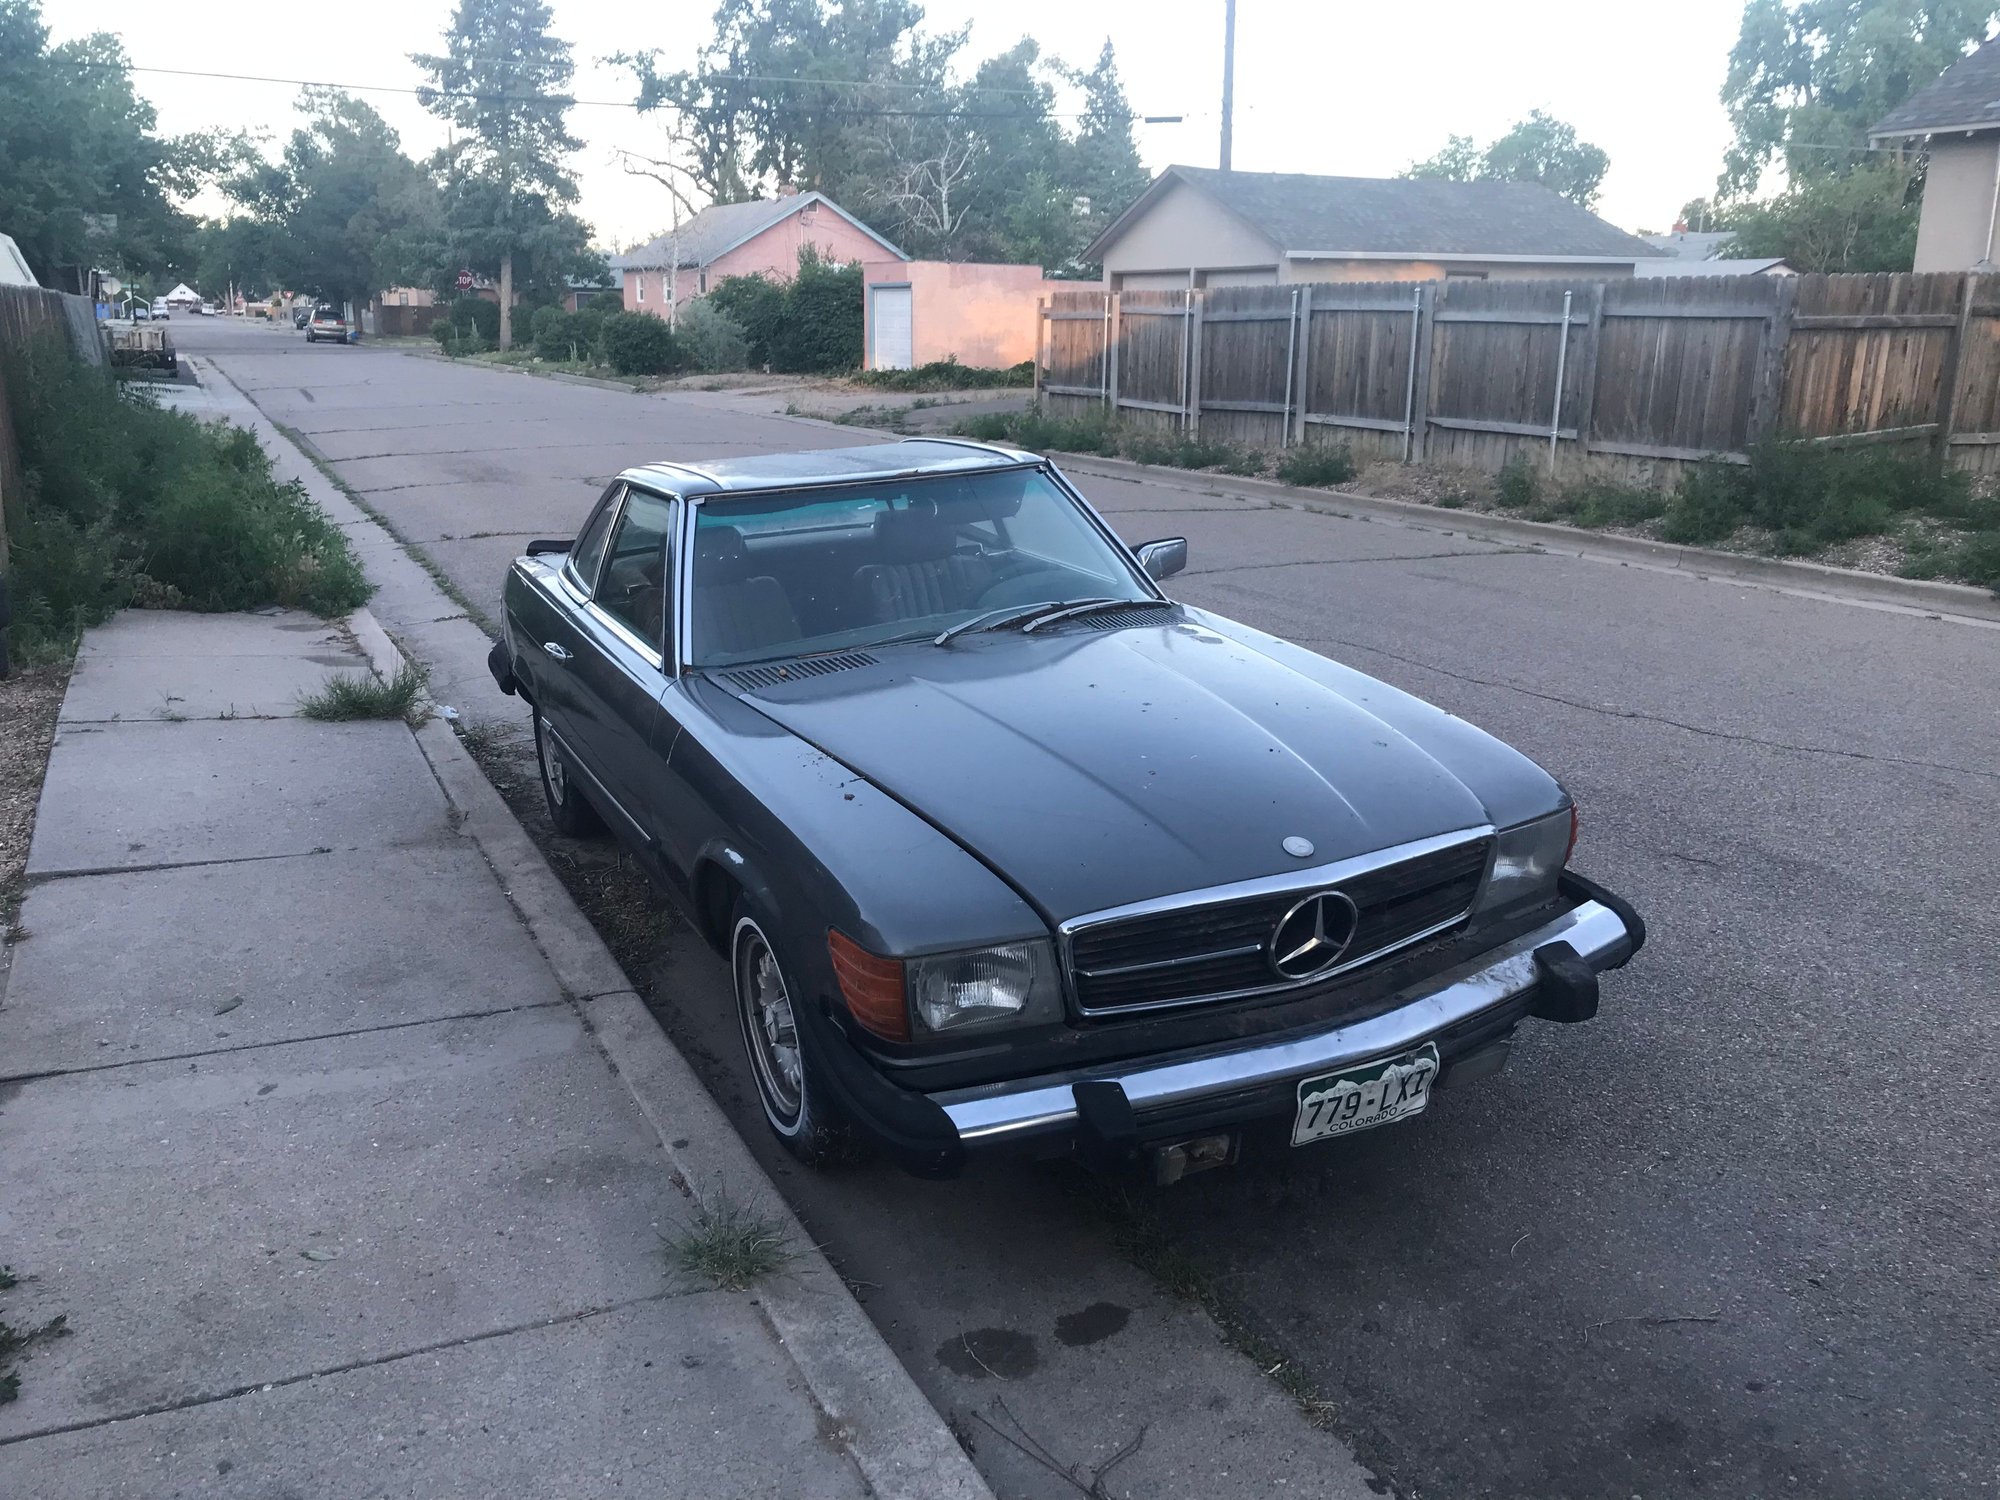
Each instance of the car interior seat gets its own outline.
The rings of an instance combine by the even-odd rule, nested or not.
[[[875,519],[871,556],[877,559],[855,570],[855,587],[878,623],[937,615],[973,607],[1000,575],[993,562],[978,552],[963,547],[953,525],[933,511],[916,509],[883,511]]]
[[[747,550],[743,534],[737,527],[702,525],[696,529],[695,581],[691,602],[696,647],[705,655],[711,652],[734,654],[753,651],[800,639],[800,626],[785,590],[775,577],[751,571],[756,565]]]

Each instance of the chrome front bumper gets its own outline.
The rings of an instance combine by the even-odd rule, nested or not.
[[[1142,1063],[986,1085],[931,1095],[967,1145],[990,1145],[1073,1129],[1079,1121],[1074,1085],[1099,1081],[1119,1084],[1142,1125],[1147,1114],[1199,1106],[1207,1099],[1310,1077],[1403,1051],[1531,993],[1543,982],[1535,951],[1553,943],[1567,943],[1591,970],[1600,972],[1623,963],[1643,940],[1614,909],[1596,900],[1587,900],[1556,919],[1455,968],[1428,977],[1401,992],[1393,1009],[1307,1036],[1217,1050],[1154,1065]]]

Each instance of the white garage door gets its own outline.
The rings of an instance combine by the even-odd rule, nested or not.
[[[912,363],[912,295],[910,286],[884,286],[871,287],[870,305],[871,319],[870,342],[872,369],[909,369]]]

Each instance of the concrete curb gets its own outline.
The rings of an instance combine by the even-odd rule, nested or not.
[[[785,1273],[759,1285],[756,1300],[774,1336],[793,1362],[830,1438],[848,1454],[873,1492],[885,1500],[994,1500],[985,1482],[650,1012],[528,835],[448,724],[434,717],[414,731],[419,747],[466,833],[482,851],[608,1061],[652,1126],[679,1181],[698,1199],[724,1193],[778,1223],[799,1254]],[[393,677],[407,661],[371,612],[363,608],[346,621],[377,673]]]
[[[1447,510],[1422,503],[1289,486],[1273,481],[1171,469],[1085,454],[1055,454],[1066,471],[1202,493],[1238,491],[1246,498],[1261,498],[1348,518],[1390,521],[1420,529],[1527,547],[1547,553],[1753,585],[1805,597],[1954,618],[1960,622],[2000,625],[2000,596],[1975,586],[1899,578],[1807,562],[1757,557],[1602,533],[1558,524]]]
[[[554,371],[542,371],[520,366],[477,364],[476,368],[507,374],[528,376],[626,394],[642,395],[652,393],[629,382],[589,377]],[[411,347],[379,344],[375,346],[383,351],[443,363],[455,364],[459,362],[445,355]]]

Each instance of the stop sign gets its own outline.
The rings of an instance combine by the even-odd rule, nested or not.
[[[462,269],[457,273],[456,282],[457,290],[466,291],[472,288],[474,281],[473,273],[468,269]]]

